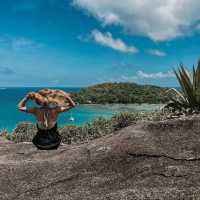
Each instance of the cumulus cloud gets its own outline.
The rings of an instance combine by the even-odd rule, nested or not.
[[[131,34],[135,35],[144,36],[150,38],[155,41],[164,41],[173,39],[182,36],[187,35],[196,30],[196,27],[199,27],[199,23],[200,17],[199,13],[200,7],[200,1],[196,0],[169,0],[165,1],[157,0],[152,1],[150,0],[119,0],[115,1],[111,0],[73,0],[73,4],[85,10],[100,21],[105,25],[118,25],[124,27],[125,30]]]
[[[156,49],[150,49],[146,52],[152,55],[162,57],[166,56],[166,53],[163,51]]]
[[[150,73],[146,73],[141,70],[140,69],[137,73],[137,75],[139,78],[146,79],[160,79],[167,78],[171,78],[175,77],[174,73],[170,71],[166,72],[167,73],[162,72]]]
[[[93,30],[91,33],[92,38],[98,43],[102,45],[113,49],[124,53],[136,53],[138,52],[137,48],[133,46],[129,46],[124,42],[120,39],[119,38],[115,39],[113,38],[111,33],[108,32],[106,33],[105,34],[97,30]]]

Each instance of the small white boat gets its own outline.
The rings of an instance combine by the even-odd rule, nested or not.
[[[69,121],[74,122],[75,120],[76,119],[72,116],[72,112],[70,112],[70,117],[68,119]]]
[[[71,118],[70,116],[69,121],[75,121],[75,120],[72,116]]]

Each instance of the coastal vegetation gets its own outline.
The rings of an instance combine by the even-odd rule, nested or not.
[[[75,102],[82,104],[94,103],[95,104],[117,103],[121,103],[125,104],[132,103],[154,103],[152,104],[159,103],[165,103],[169,101],[169,99],[167,95],[166,94],[166,90],[170,88],[165,88],[157,86],[149,85],[139,85],[135,83],[128,83],[122,82],[124,83],[107,83],[99,84],[81,89],[80,92],[72,94],[72,98],[73,98]]]
[[[193,65],[193,69],[192,73],[189,72],[186,67],[185,67],[181,64],[178,70],[174,70],[174,72],[180,85],[181,89],[180,91],[179,91],[174,88],[169,89],[167,92],[170,92],[174,95],[170,95],[169,100],[170,98],[170,102],[166,105],[166,107],[181,111],[182,112],[199,112],[200,110],[200,61],[199,61],[196,68]]]
[[[63,139],[63,142],[68,144],[79,143],[84,143],[96,138],[99,138],[105,135],[109,135],[117,133],[117,131],[123,128],[136,123],[138,121],[144,120],[151,121],[162,121],[168,119],[173,119],[179,117],[178,113],[171,112],[169,111],[145,112],[124,112],[114,115],[111,119],[106,119],[101,117],[90,123],[86,123],[85,125],[81,126],[65,126],[59,129],[59,131]],[[9,133],[6,129],[1,131],[0,135],[4,137],[9,140],[16,142],[16,143],[21,142],[31,142],[33,137],[36,133],[37,130],[35,125],[30,122],[20,122],[16,127],[13,132],[14,133]]]
[[[178,70],[173,70],[181,87],[181,90],[165,88],[148,85],[140,85],[133,83],[104,83],[82,89],[80,92],[72,94],[72,98],[79,103],[98,103],[96,104],[112,103],[166,103],[162,110],[151,112],[122,112],[113,116],[112,118],[108,119],[101,117],[91,123],[87,123],[82,126],[65,126],[59,129],[61,135],[64,143],[71,144],[76,143],[84,143],[96,138],[117,133],[118,130],[133,124],[140,120],[161,121],[168,119],[172,119],[200,112],[200,62],[199,60],[197,67],[193,67],[193,71],[191,74],[182,64]],[[0,135],[15,142],[31,142],[33,137],[37,131],[36,127],[33,123],[21,122],[17,126],[11,135],[6,129],[1,131]]]

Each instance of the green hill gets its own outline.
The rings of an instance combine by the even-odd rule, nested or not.
[[[104,84],[99,84],[85,88],[83,88],[77,93],[73,93],[72,96],[75,102],[83,104],[86,103],[94,103],[98,104],[113,103],[125,103],[123,104],[132,103],[163,103],[167,102],[167,98],[164,94],[167,88],[157,87],[159,86],[147,85],[139,85],[135,83],[102,83]]]

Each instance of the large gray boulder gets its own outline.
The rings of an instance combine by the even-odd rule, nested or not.
[[[161,122],[139,122],[135,125],[127,127],[112,135],[102,137],[81,145],[62,145],[58,150],[44,151],[37,150],[31,143],[14,143],[0,140],[0,199],[3,200],[41,200],[119,200],[148,199],[200,199],[200,123],[199,116]]]

